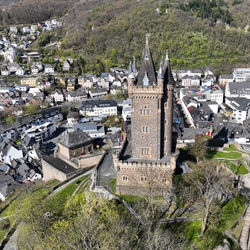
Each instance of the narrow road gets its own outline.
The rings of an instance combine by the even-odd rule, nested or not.
[[[248,207],[245,214],[244,219],[244,225],[242,230],[240,239],[240,243],[242,250],[250,250],[250,206],[248,203]]]

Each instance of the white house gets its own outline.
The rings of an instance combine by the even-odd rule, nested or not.
[[[54,100],[56,102],[64,102],[65,98],[63,92],[61,90],[58,90],[54,91],[51,95],[51,96]]]
[[[54,67],[53,66],[49,64],[45,64],[44,67],[44,73],[47,74],[53,74],[54,72]]]
[[[182,77],[181,85],[184,86],[200,86],[200,77],[197,75],[186,75]]]
[[[235,68],[233,72],[233,77],[235,82],[239,82],[250,81],[250,68]]]
[[[242,124],[246,119],[250,118],[250,100],[241,97],[231,98],[230,97],[225,99],[225,103],[231,108],[233,112],[233,116],[232,118],[237,122]]]
[[[23,76],[25,74],[25,70],[21,67],[19,67],[15,73],[15,74],[19,76]]]
[[[89,89],[89,94],[91,98],[103,96],[107,95],[108,91],[105,89],[91,89],[90,91]]]
[[[128,100],[124,100],[122,106],[122,117],[124,121],[130,121],[131,117],[131,99],[126,99]]]
[[[2,155],[2,159],[4,163],[9,164],[11,165],[11,161],[14,159],[20,159],[24,157],[22,149],[20,149],[17,147],[13,145],[9,144],[6,145],[6,150],[2,150],[4,151]]]
[[[245,81],[247,82],[231,82],[226,85],[225,92],[225,96],[228,97],[245,97],[246,99],[250,99],[250,81]]]
[[[108,115],[113,115],[117,116],[117,104],[115,101],[111,100],[89,100],[82,103],[82,106],[80,110],[80,114],[84,116],[96,116],[105,115],[110,116]]]
[[[53,134],[56,130],[56,125],[52,122],[48,122],[38,125],[33,125],[31,128],[24,131],[21,136],[23,139],[27,134],[29,137],[33,137],[37,140],[35,141],[42,141],[46,140],[53,135]]]

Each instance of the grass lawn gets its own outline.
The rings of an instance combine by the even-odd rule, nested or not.
[[[239,164],[232,162],[226,161],[228,162],[226,162],[231,171],[235,174],[240,175],[248,174],[248,169],[247,171],[246,167],[244,163],[239,163]]]
[[[143,197],[135,195],[121,195],[120,197],[124,200],[129,203],[134,203],[143,199]]]
[[[245,197],[241,195],[237,195],[235,198],[227,202],[222,208],[222,209],[220,213],[220,224],[219,229],[220,231],[224,231],[233,227],[243,212],[245,208],[246,204],[247,201]]]
[[[60,198],[62,202],[62,205],[65,205],[67,201],[72,195],[77,188],[85,179],[89,177],[89,175],[87,175],[78,178],[69,184],[57,193],[55,195],[56,198]]]
[[[110,179],[109,183],[110,189],[112,193],[115,193],[116,189],[115,186],[116,188],[116,179]]]
[[[207,155],[208,158],[213,159],[219,158],[232,159],[240,159],[242,156],[243,155],[239,152],[222,152],[218,151],[208,150]]]
[[[8,231],[8,229],[0,229],[0,241],[3,240],[3,239],[5,235]]]

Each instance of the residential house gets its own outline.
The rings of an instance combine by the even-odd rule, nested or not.
[[[77,123],[73,125],[73,128],[75,132],[78,128],[79,129],[85,133],[86,133],[92,138],[103,138],[105,135],[105,130],[103,125],[97,125],[97,123],[92,122],[90,123]]]
[[[45,64],[44,67],[44,73],[47,74],[53,74],[54,72],[54,67],[50,64]]]
[[[10,75],[10,72],[7,66],[5,65],[4,64],[1,68],[1,75],[6,76]]]
[[[52,122],[46,122],[46,123],[38,125],[34,125],[30,128],[26,130],[22,133],[21,138],[24,138],[25,136],[34,137],[37,142],[40,141],[44,141],[51,137],[54,133],[56,130],[56,125]]]
[[[132,120],[131,119],[131,99],[126,99],[128,100],[124,100],[122,106],[122,117],[125,122],[128,121]]]
[[[15,73],[16,75],[21,76],[25,75],[25,71],[22,67],[18,67],[18,68]]]
[[[235,82],[239,82],[250,81],[250,68],[235,68],[233,71],[233,77]]]
[[[54,90],[56,91],[52,92],[51,96],[54,100],[56,103],[64,102],[65,98],[65,97],[62,91],[60,90]]]
[[[233,82],[233,74],[221,74],[219,78],[219,85],[222,87],[226,87],[226,86],[228,83]]]
[[[80,110],[80,114],[81,114],[84,116],[91,116],[108,115],[113,115],[117,116],[117,104],[115,101],[111,100],[89,100],[82,103],[82,106]]]
[[[94,150],[94,142],[92,138],[81,130],[79,129],[76,130],[72,132],[67,132],[62,136],[58,142],[57,147],[58,145],[58,149],[57,151],[60,156],[67,159],[76,158],[82,155],[93,152]]]
[[[182,77],[181,85],[184,86],[200,86],[200,77],[197,75],[186,75]]]
[[[21,147],[9,142],[6,143],[5,142],[2,151],[0,153],[1,158],[4,163],[11,165],[11,161],[14,159],[20,159],[24,157],[24,155],[22,147]]]
[[[70,111],[67,116],[67,126],[71,128],[72,128],[74,124],[78,123],[79,119],[79,113],[77,112]]]
[[[65,61],[64,59],[63,66],[63,71],[70,71],[70,70],[72,66],[73,61],[72,60],[66,59]]]
[[[1,201],[5,201],[8,196],[14,191],[17,189],[20,184],[17,183],[10,175],[6,175],[2,173],[1,175],[0,173],[0,199]]]
[[[229,97],[225,99],[225,104],[229,106],[232,110],[232,118],[237,122],[243,124],[243,123],[245,120],[250,118],[250,100],[245,98],[237,97]]]
[[[225,96],[228,97],[245,97],[246,99],[250,99],[250,81],[245,81],[247,82],[231,82],[226,85],[225,92]]]
[[[97,89],[93,89],[89,90],[89,94],[91,98],[103,96],[107,95],[108,93],[107,89],[103,89],[95,88]]]
[[[71,92],[67,92],[65,95],[66,99],[66,101],[71,102],[75,102],[80,101],[87,98],[87,93],[84,91],[69,91]]]
[[[104,79],[105,78],[101,78],[101,79],[97,84],[100,88],[109,89],[110,85],[109,81]]]
[[[21,80],[21,84],[29,85],[30,87],[35,86],[37,86],[37,82],[38,78],[33,77],[35,78],[22,78]]]

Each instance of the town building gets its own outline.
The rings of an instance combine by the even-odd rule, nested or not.
[[[228,83],[233,82],[234,78],[233,80],[233,74],[221,74],[219,78],[219,85],[222,87],[226,87]]]
[[[46,140],[51,137],[56,130],[56,126],[54,123],[50,122],[48,122],[38,125],[34,125],[30,128],[26,130],[22,133],[22,138],[26,137],[24,136],[34,137],[37,142]]]
[[[58,142],[57,149],[57,151],[58,155],[64,159],[66,158],[67,159],[76,158],[82,155],[84,155],[90,153],[94,151],[94,142],[92,138],[81,130],[79,129],[76,130],[72,132],[66,132]]]
[[[237,122],[242,124],[245,120],[250,118],[250,100],[245,98],[237,97],[230,97],[225,99],[225,104],[229,106],[232,110],[231,111],[233,120],[234,120]]]
[[[89,100],[84,102],[83,102],[80,110],[80,114],[84,116],[95,116],[106,115],[108,116],[113,115],[117,116],[117,104],[115,101],[111,100]]]
[[[181,84],[183,86],[200,86],[200,77],[197,75],[192,76],[188,75],[186,75],[182,77]]]
[[[117,177],[116,192],[122,194],[138,194],[150,192],[157,194],[168,193],[172,185],[172,176],[176,166],[176,157],[173,153],[172,128],[173,120],[173,92],[175,83],[171,71],[170,61],[167,52],[165,61],[161,60],[160,66],[157,76],[149,48],[148,37],[146,38],[146,46],[143,53],[140,69],[136,78],[134,76],[132,66],[130,63],[128,82],[128,91],[129,97],[132,101],[131,120],[131,136],[128,135],[127,140],[119,154],[114,156],[114,162],[117,173]]]
[[[225,97],[245,97],[246,99],[250,99],[250,81],[245,81],[247,82],[234,82],[228,83],[225,89]]]
[[[235,68],[233,72],[233,77],[235,82],[239,82],[250,81],[250,68]]]

